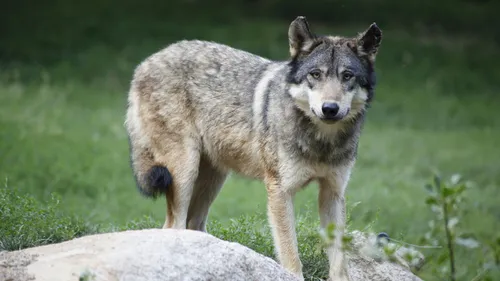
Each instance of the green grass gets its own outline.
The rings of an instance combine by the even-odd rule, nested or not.
[[[126,47],[116,49],[97,44],[68,59],[41,69],[34,65],[21,65],[3,72],[0,86],[0,178],[8,180],[8,191],[2,190],[0,235],[3,249],[12,249],[60,241],[90,232],[162,226],[165,213],[165,200],[152,201],[140,196],[135,186],[129,165],[127,137],[123,126],[127,89],[133,68],[142,58],[172,41],[184,38],[199,38],[222,42],[276,59],[287,57],[286,22],[256,22],[242,22],[231,26],[217,25],[189,25],[175,28],[164,27],[164,38],[130,42]],[[348,206],[358,204],[350,213],[352,229],[384,231],[409,243],[416,243],[425,232],[432,213],[426,207],[424,186],[436,169],[446,175],[458,173],[475,182],[474,188],[469,191],[461,226],[477,234],[481,241],[491,239],[500,228],[500,210],[498,189],[500,185],[500,125],[496,105],[500,102],[498,58],[494,56],[497,46],[491,43],[469,38],[464,39],[414,33],[410,34],[397,30],[386,30],[377,63],[379,82],[374,103],[369,113],[360,144],[358,160],[348,188]],[[240,242],[268,255],[272,255],[272,243],[265,219],[266,193],[262,183],[231,175],[211,209],[209,230],[221,238]],[[317,216],[317,191],[315,183],[300,193],[295,200],[297,215],[304,216],[299,231],[302,255],[308,276],[316,278],[325,275],[325,256],[314,251]],[[470,280],[475,274],[476,261],[482,254],[459,251],[458,262],[461,268],[469,269],[463,280]],[[366,26],[328,28],[322,25],[320,32],[355,34]],[[429,277],[431,265],[422,273],[426,280],[436,280]],[[59,203],[53,208],[52,193],[59,195]],[[19,233],[33,234],[19,238]]]
[[[33,197],[29,195],[23,194],[18,190],[6,186],[0,190],[0,213],[2,220],[2,225],[0,228],[0,250],[16,250],[21,249],[35,245],[42,245],[60,242],[91,233],[95,232],[97,228],[74,216],[61,214],[58,210],[60,199],[57,195],[53,195],[50,201],[42,203],[38,201]]]

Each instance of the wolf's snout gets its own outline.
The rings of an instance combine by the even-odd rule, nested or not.
[[[323,115],[324,115],[326,119],[334,119],[339,111],[339,105],[336,103],[323,103],[322,108]]]

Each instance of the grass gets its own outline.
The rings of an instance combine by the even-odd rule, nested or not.
[[[146,227],[161,227],[165,213],[165,200],[152,201],[141,197],[135,187],[129,166],[127,137],[123,127],[128,83],[134,66],[147,55],[174,40],[194,37],[222,42],[276,59],[284,59],[287,55],[286,22],[250,21],[231,25],[187,25],[174,28],[165,27],[163,38],[135,41],[119,49],[96,44],[64,61],[42,68],[35,65],[13,65],[3,72],[0,84],[0,176],[9,185],[1,190],[0,213],[2,222],[0,226],[1,248],[9,250],[65,240],[88,233]],[[447,175],[457,172],[476,183],[468,193],[462,225],[477,234],[480,241],[490,239],[500,227],[500,208],[498,204],[500,180],[500,152],[497,147],[500,137],[500,119],[497,112],[500,73],[496,65],[499,59],[494,56],[497,45],[472,38],[454,38],[416,33],[409,34],[397,29],[386,30],[377,63],[379,82],[374,103],[369,113],[360,144],[358,160],[347,191],[351,229],[382,231],[410,243],[418,243],[433,215],[426,207],[424,186],[436,169]],[[266,193],[262,183],[231,175],[210,211],[209,230],[218,237],[242,243],[272,257],[272,243],[265,219]],[[311,281],[325,275],[325,256],[315,250],[317,218],[317,190],[312,183],[310,188],[299,193],[295,201],[296,212],[300,217],[299,238],[306,271]],[[475,274],[476,261],[482,254],[457,251],[458,266],[467,270],[462,280],[470,280]],[[355,34],[366,26],[338,26],[331,28],[321,26],[319,32]],[[421,273],[424,280],[432,280],[431,265]]]
[[[0,227],[0,250],[14,250],[21,249],[35,245],[43,245],[65,241],[77,237],[94,232],[98,229],[73,216],[67,216],[60,213],[58,209],[60,200],[57,195],[53,195],[48,204],[38,202],[35,198],[29,195],[23,194],[18,190],[8,187],[4,187],[0,193],[0,212],[2,219],[2,227]]]

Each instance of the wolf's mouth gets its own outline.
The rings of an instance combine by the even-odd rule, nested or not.
[[[346,109],[348,110],[344,113],[340,113],[340,112],[336,115],[332,117],[327,117],[322,114],[317,114],[313,108],[311,108],[312,113],[319,119],[323,122],[329,124],[333,124],[343,119],[349,114],[350,110],[351,109]]]
[[[343,119],[345,117],[343,116],[336,116],[332,118],[321,117],[320,120],[325,123],[329,124],[333,124]]]

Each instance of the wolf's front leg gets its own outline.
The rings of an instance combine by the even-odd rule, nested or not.
[[[335,237],[333,242],[326,249],[329,262],[329,280],[334,281],[343,281],[350,280],[347,268],[347,261],[344,253],[342,249],[342,237],[344,233],[346,216],[345,211],[345,199],[344,194],[347,183],[349,179],[349,175],[350,171],[342,170],[344,171],[337,171],[334,177],[320,181],[320,188],[318,201],[319,205],[320,221],[321,226],[324,230],[331,222],[335,225]]]
[[[271,181],[266,184],[268,196],[268,215],[274,241],[275,249],[279,261],[282,266],[296,275],[301,280],[303,280],[302,265],[299,257],[295,227],[295,223],[293,205],[293,195],[289,191],[277,184],[277,181]]]

